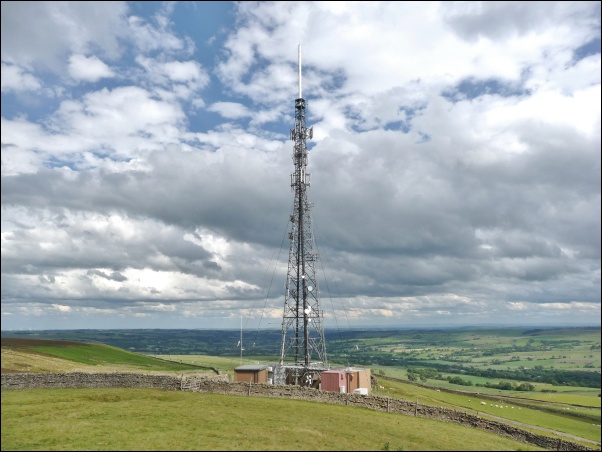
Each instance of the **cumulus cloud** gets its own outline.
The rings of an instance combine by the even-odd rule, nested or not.
[[[308,143],[312,218],[321,260],[319,288],[329,323],[343,304],[352,324],[411,325],[506,323],[589,323],[600,315],[600,49],[600,10],[598,2],[551,2],[546,9],[536,2],[244,2],[222,5],[232,13],[221,34],[197,35],[176,3],[133,2],[108,11],[102,2],[91,6],[44,3],[31,20],[47,33],[44,45],[37,31],[29,37],[14,26],[33,14],[27,3],[4,6],[2,38],[2,317],[20,326],[35,318],[53,325],[59,313],[89,326],[91,319],[123,319],[123,326],[233,326],[242,312],[278,323],[281,316],[288,250],[287,229],[292,200],[290,185],[292,142],[288,141],[297,93],[297,45],[303,43],[303,92],[308,104],[307,123],[315,131]],[[84,11],[99,14],[99,22],[78,21]],[[202,3],[185,14],[207,13]],[[5,29],[5,11],[13,23]]]
[[[59,2],[44,1],[40,2],[2,2],[1,52],[3,61],[8,61],[25,66],[33,66],[62,72],[62,60],[72,53],[86,54],[98,50],[110,58],[116,58],[121,54],[120,41],[124,35],[128,7],[126,2]]]
[[[245,106],[243,104],[231,102],[217,102],[208,107],[208,111],[213,111],[218,113],[225,118],[234,119],[248,117],[252,116],[252,112]]]
[[[70,56],[69,61],[69,74],[77,81],[95,82],[102,78],[106,78],[113,77],[115,74],[107,65],[95,56],[89,57],[79,54]]]
[[[17,66],[13,64],[6,64],[3,62],[1,66],[1,88],[2,92],[8,92],[12,91],[16,92],[27,91],[34,91],[41,88],[41,82],[36,77]]]

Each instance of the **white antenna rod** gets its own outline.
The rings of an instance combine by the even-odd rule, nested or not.
[[[299,96],[298,98],[302,99],[302,81],[301,62],[301,44],[299,44],[298,47],[298,76],[299,92]]]

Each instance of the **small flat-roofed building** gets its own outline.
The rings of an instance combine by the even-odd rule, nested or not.
[[[268,365],[242,365],[234,368],[235,374],[235,381],[239,382],[256,383],[261,383],[268,384]]]
[[[371,373],[370,369],[346,368],[342,369],[331,369],[321,373],[321,390],[340,392],[343,393],[352,393],[357,389],[363,388],[365,390],[361,392],[368,394],[371,390]]]

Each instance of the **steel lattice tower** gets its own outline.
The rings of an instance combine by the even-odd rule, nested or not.
[[[313,138],[313,129],[306,127],[305,117],[306,103],[302,96],[301,61],[301,45],[298,46],[298,67],[299,95],[295,102],[295,126],[290,132],[290,138],[294,143],[293,157],[294,171],[291,175],[291,187],[294,194],[293,208],[290,217],[290,245],[287,277],[285,287],[285,297],[280,354],[280,365],[284,364],[286,355],[297,366],[309,367],[313,359],[316,363],[327,364],[323,325],[323,313],[320,308],[318,284],[316,277],[317,249],[315,245],[311,215],[312,204],[308,202],[307,193],[310,183],[310,176],[307,172],[308,154],[306,140]]]

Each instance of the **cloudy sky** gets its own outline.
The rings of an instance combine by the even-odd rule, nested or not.
[[[308,105],[307,124],[313,127],[308,170],[313,178],[309,196],[320,259],[317,269],[326,329],[359,326],[563,325],[600,325],[601,183],[600,2],[31,2],[1,2],[2,271],[1,282],[2,329],[125,328],[237,328],[244,317],[245,327],[280,328],[288,257],[288,221],[293,201],[290,183],[293,144],[289,139],[297,93],[297,46],[303,44],[303,93]]]

